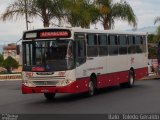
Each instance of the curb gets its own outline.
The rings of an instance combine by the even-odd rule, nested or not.
[[[0,80],[0,82],[7,81],[22,81],[22,79],[12,79],[8,80]]]
[[[160,79],[160,75],[150,75],[152,76],[147,76],[143,78],[142,79],[142,80],[146,80],[155,79]]]
[[[13,81],[22,80],[22,75],[20,74],[3,74],[1,75],[0,76],[0,81]]]

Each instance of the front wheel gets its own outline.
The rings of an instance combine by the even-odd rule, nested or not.
[[[88,95],[89,97],[94,95],[95,93],[95,86],[93,81],[89,81],[89,85],[88,88],[89,86],[88,91]]]
[[[44,93],[45,98],[48,100],[54,100],[55,96],[55,93]]]

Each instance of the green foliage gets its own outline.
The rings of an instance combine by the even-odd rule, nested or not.
[[[17,61],[11,57],[9,56],[8,58],[4,60],[3,64],[4,68],[6,68],[8,72],[11,72],[11,68],[18,68],[18,64],[19,65]]]
[[[104,27],[104,29],[109,29],[114,28],[115,19],[116,20],[121,20],[126,21],[135,28],[136,28],[137,24],[137,20],[135,15],[131,7],[126,1],[122,1],[118,3],[113,3],[113,0],[97,0],[99,12],[99,19],[102,23]],[[109,9],[105,11],[107,12],[101,12],[101,7],[105,7]]]
[[[157,44],[160,40],[160,26],[157,27],[156,35],[154,36],[154,40]]]
[[[90,24],[94,22],[95,22],[95,21],[98,16],[98,11],[95,7],[95,4],[89,2],[85,0],[67,0],[69,1],[66,5],[66,9],[64,10],[66,10],[68,15],[67,16],[68,21],[73,27],[77,27],[81,26],[83,28],[89,28]]]
[[[148,43],[154,43],[155,41],[154,42],[155,35],[153,34],[149,34],[147,40],[148,38]]]
[[[49,27],[50,23],[54,24],[55,23],[51,21],[54,19],[60,21],[63,19],[70,23],[73,27],[77,27],[81,26],[83,28],[87,28],[91,25],[89,24],[95,23],[99,21],[103,24],[105,30],[106,29],[110,29],[114,27],[115,20],[121,20],[126,21],[135,28],[137,24],[136,19],[136,17],[130,5],[125,1],[124,0],[118,3],[114,3],[114,0],[16,0],[8,6],[3,14],[2,13],[1,19],[4,21],[16,18],[16,20],[22,16],[24,16],[26,12],[28,13],[28,17],[38,17],[42,20],[44,27]],[[25,1],[26,1],[27,5],[27,11],[25,8]]]
[[[7,6],[4,12],[1,17],[1,18],[3,21],[10,20],[16,20],[20,18],[22,17],[20,16],[24,16],[26,12],[25,7],[25,0],[23,0],[17,0],[13,2]],[[29,4],[27,4],[27,8],[28,8],[30,8],[28,7],[33,8],[31,7],[32,3],[33,0],[26,0],[28,2],[26,3],[31,3]],[[29,9],[27,11],[29,16],[32,16],[32,11],[31,13]]]
[[[0,54],[0,67],[2,67],[3,66],[4,58],[2,54]]]
[[[8,20],[12,20],[14,17],[15,19],[16,20],[22,16],[24,16],[27,11],[28,17],[36,17],[38,16],[42,20],[44,27],[49,27],[49,25],[52,19],[55,18],[59,18],[61,13],[62,13],[62,9],[60,8],[61,6],[60,1],[63,1],[61,0],[26,0],[27,6],[27,10],[26,12],[25,5],[25,0],[17,0],[15,1],[8,6],[3,14],[2,13],[1,19],[4,21]]]
[[[156,17],[155,21],[154,19],[154,24],[158,23],[159,21],[160,23],[160,17]]]
[[[158,43],[159,41],[160,43],[160,26],[158,26],[156,31],[156,35],[154,37],[154,41]],[[160,23],[160,17],[156,17],[155,21],[154,19],[154,24],[158,23],[159,21]]]
[[[156,48],[152,47],[149,46],[148,51],[149,53],[148,58],[151,59],[156,59],[157,57],[157,52]]]

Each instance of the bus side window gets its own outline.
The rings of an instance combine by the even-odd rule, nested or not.
[[[132,54],[136,53],[135,42],[135,36],[129,36],[127,37],[128,41],[128,54]]]
[[[87,56],[90,57],[94,57],[98,56],[98,52],[97,41],[97,35],[95,34],[88,34],[87,37]]]
[[[145,54],[147,50],[146,49],[146,36],[141,37],[143,38],[143,51]]]
[[[119,37],[118,35],[119,43],[119,52],[120,56],[122,54],[127,54],[127,43],[126,36],[122,35],[120,35]]]
[[[142,36],[136,36],[135,41],[136,49],[136,53],[142,53],[143,51],[143,40]]]
[[[79,65],[84,63],[86,60],[86,48],[85,41],[83,40],[77,40],[76,43],[76,65],[79,66]]]
[[[118,44],[117,35],[110,35],[108,36],[109,48],[109,55],[118,55]]]
[[[99,35],[98,37],[99,47],[98,45],[99,49],[99,55],[102,56],[108,55],[108,42],[107,35]]]

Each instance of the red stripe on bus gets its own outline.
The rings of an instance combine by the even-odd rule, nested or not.
[[[55,87],[57,86],[49,87],[28,87],[24,85],[22,85],[22,92],[23,94],[36,93],[42,93],[46,92],[55,93],[78,93],[87,92],[88,90],[88,85],[90,78],[88,77],[84,78],[79,78],[74,82],[67,86],[61,87]],[[99,88],[103,88],[105,87],[119,85],[121,83],[123,83],[128,82],[129,76],[129,71],[122,71],[124,72],[119,72],[106,74],[100,75],[97,76],[97,82],[96,87]],[[147,67],[145,68],[135,69],[135,80],[139,79],[147,75],[148,73],[148,69]]]

